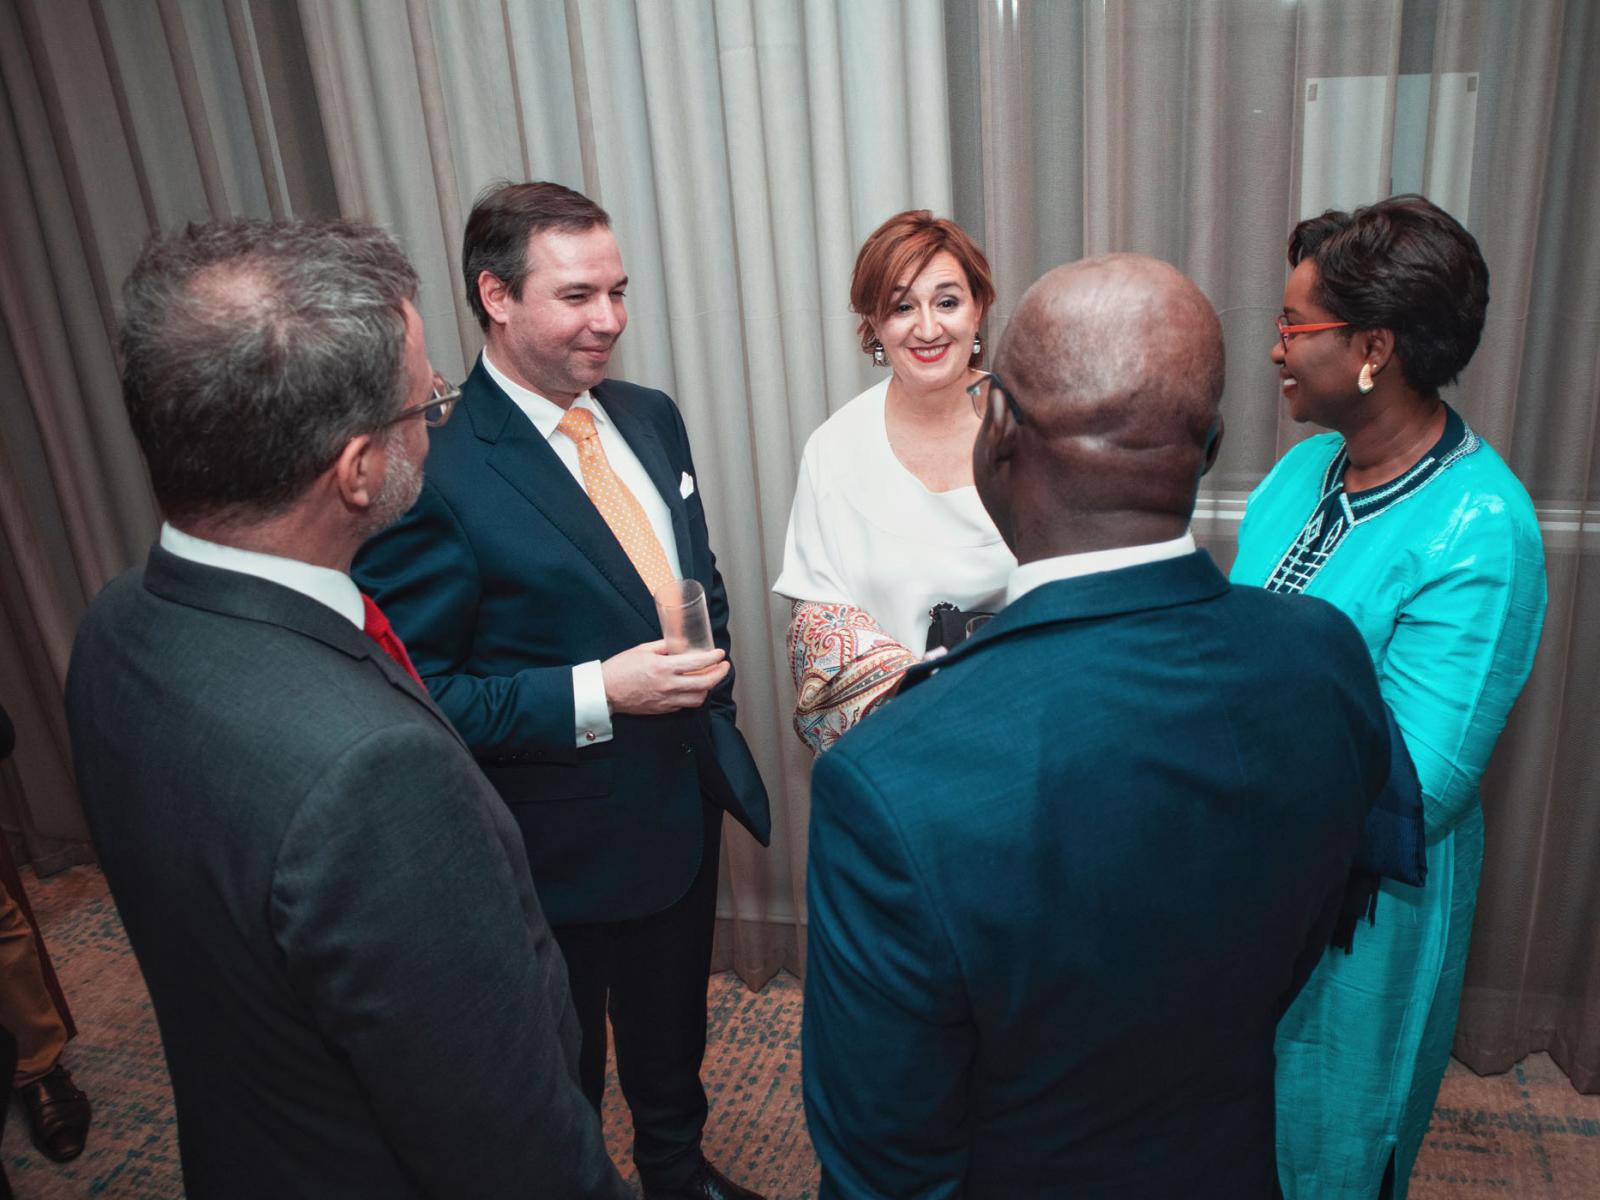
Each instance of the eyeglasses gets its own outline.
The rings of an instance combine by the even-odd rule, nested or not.
[[[1349,326],[1349,322],[1341,321],[1299,324],[1289,324],[1281,313],[1276,319],[1276,323],[1282,343],[1287,352],[1289,344],[1290,335],[1307,334]]]
[[[971,399],[975,414],[982,420],[985,416],[988,404],[987,398],[989,390],[998,390],[1004,397],[1013,419],[1019,425],[1025,423],[1023,415],[1012,394],[995,372],[983,371],[980,379],[967,386],[965,390]]]
[[[447,422],[461,394],[461,388],[448,383],[442,375],[435,371],[432,382],[432,394],[429,401],[406,408],[385,424],[391,425],[419,414],[423,415],[424,423],[429,427],[439,427]]]

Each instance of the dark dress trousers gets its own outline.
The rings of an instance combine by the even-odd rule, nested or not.
[[[571,668],[662,636],[652,597],[598,510],[546,440],[478,363],[463,387],[461,409],[448,425],[432,430],[422,494],[406,517],[362,547],[354,574],[390,616],[437,702],[471,747],[523,831],[536,886],[570,965],[585,1039],[584,1088],[596,1103],[603,1080],[605,1007],[609,990],[622,1084],[635,1117],[640,1173],[664,1185],[689,1167],[706,1109],[698,1078],[722,810],[730,813],[765,845],[771,832],[767,795],[735,720],[731,672],[701,707],[660,716],[614,715],[612,741],[577,747]],[[640,461],[670,511],[681,571],[704,584],[716,645],[729,649],[726,593],[712,555],[699,491],[682,494],[695,473],[682,417],[664,392],[606,380],[593,393]]]
[[[1274,1196],[1273,1028],[1326,946],[1363,820],[1389,769],[1387,722],[1368,654],[1351,622],[1325,603],[1230,586],[1203,551],[1180,558],[1046,584],[1024,595],[943,660],[914,669],[901,695],[822,758],[814,771],[809,875],[809,948],[804,1021],[804,1096],[827,1197],[1264,1198]]]
[[[532,887],[520,835],[449,722],[370,638],[323,604],[265,580],[189,562],[155,547],[146,566],[114,581],[93,604],[77,635],[66,693],[75,764],[96,848],[153,999],[174,1088],[186,1195],[217,1198],[627,1196],[575,1079],[577,1030],[561,958]]]

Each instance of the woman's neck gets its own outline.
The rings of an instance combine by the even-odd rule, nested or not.
[[[964,416],[972,411],[972,403],[965,389],[981,375],[977,370],[968,370],[956,383],[929,390],[914,390],[897,375],[891,375],[887,396],[887,404],[907,419],[920,423],[939,423]]]
[[[1371,406],[1365,419],[1349,428],[1339,430],[1345,439],[1348,464],[1345,474],[1345,487],[1350,492],[1364,491],[1391,481],[1408,471],[1442,435],[1447,417],[1447,410],[1437,394],[1422,395],[1409,391],[1387,403]]]

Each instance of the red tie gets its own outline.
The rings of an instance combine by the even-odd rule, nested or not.
[[[428,690],[415,668],[402,642],[376,603],[367,595],[363,593],[362,598],[364,609],[364,632],[375,641],[395,663],[402,667],[424,692]]]

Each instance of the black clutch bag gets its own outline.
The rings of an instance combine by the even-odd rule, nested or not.
[[[930,624],[925,647],[925,652],[941,648],[947,650],[955,647],[995,614],[974,610],[962,610],[947,602],[938,602],[929,611]]]

